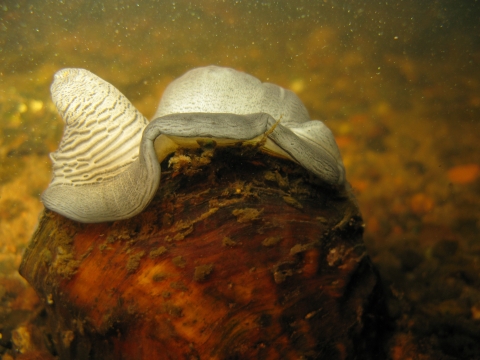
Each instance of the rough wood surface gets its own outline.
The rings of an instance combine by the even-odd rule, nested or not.
[[[178,154],[163,164],[161,186],[154,200],[144,212],[130,220],[89,225],[76,223],[49,211],[45,212],[24,256],[20,271],[43,299],[48,313],[50,334],[61,359],[368,359],[378,356],[378,319],[383,310],[379,280],[371,264],[362,241],[363,223],[355,201],[347,194],[342,195],[315,183],[315,179],[296,164],[241,149],[203,149]]]

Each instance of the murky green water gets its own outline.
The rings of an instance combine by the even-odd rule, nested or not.
[[[38,197],[48,184],[50,177],[49,152],[54,151],[61,137],[63,125],[50,99],[49,88],[54,72],[65,67],[80,67],[90,70],[120,89],[146,117],[151,118],[166,85],[191,68],[213,64],[235,68],[295,91],[308,108],[312,119],[323,119],[334,132],[347,169],[347,177],[356,192],[366,223],[365,241],[387,284],[400,293],[404,303],[392,305],[399,333],[413,333],[430,345],[416,351],[431,356],[436,353],[467,358],[480,357],[480,348],[471,340],[479,337],[480,291],[478,235],[480,228],[480,3],[476,1],[257,1],[66,1],[8,1],[0,3],[0,302],[0,354],[12,354],[11,330],[15,328],[18,311],[30,311],[34,306],[27,302],[11,307],[18,297],[30,294],[16,271],[42,206]],[[417,324],[431,320],[437,324],[436,330]],[[448,336],[453,332],[461,338],[455,342]],[[417,310],[398,309],[413,305]],[[407,320],[399,319],[402,312],[406,313]]]

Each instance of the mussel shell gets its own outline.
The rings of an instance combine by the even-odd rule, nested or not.
[[[271,157],[243,147],[218,149],[202,148],[176,154],[162,163],[162,185],[147,210],[128,220],[96,224],[80,224],[47,210],[24,256],[20,271],[44,300],[49,318],[49,331],[61,359],[325,359],[374,358],[378,355],[378,317],[383,308],[378,277],[365,251],[362,239],[362,220],[355,202],[347,195],[332,195],[328,188],[319,186],[308,172],[292,162]]]

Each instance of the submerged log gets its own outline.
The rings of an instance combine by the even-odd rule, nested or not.
[[[378,358],[378,320],[383,308],[379,279],[368,257],[362,240],[363,222],[353,197],[324,187],[306,171],[294,163],[238,148],[225,149],[203,149],[179,152],[162,165],[161,185],[154,199],[145,211],[129,220],[96,224],[80,224],[46,210],[24,256],[20,271],[44,301],[48,316],[50,334],[60,359],[361,359]]]

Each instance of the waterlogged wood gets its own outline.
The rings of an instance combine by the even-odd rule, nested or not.
[[[50,211],[45,212],[24,256],[20,271],[44,301],[49,321],[49,331],[61,359],[372,359],[379,356],[379,321],[383,307],[378,276],[371,264],[362,241],[363,225],[356,203],[351,197],[315,183],[315,178],[294,163],[239,149],[209,150],[175,154],[170,169],[163,163],[161,186],[153,201],[144,212],[129,220],[87,225],[74,222]]]

